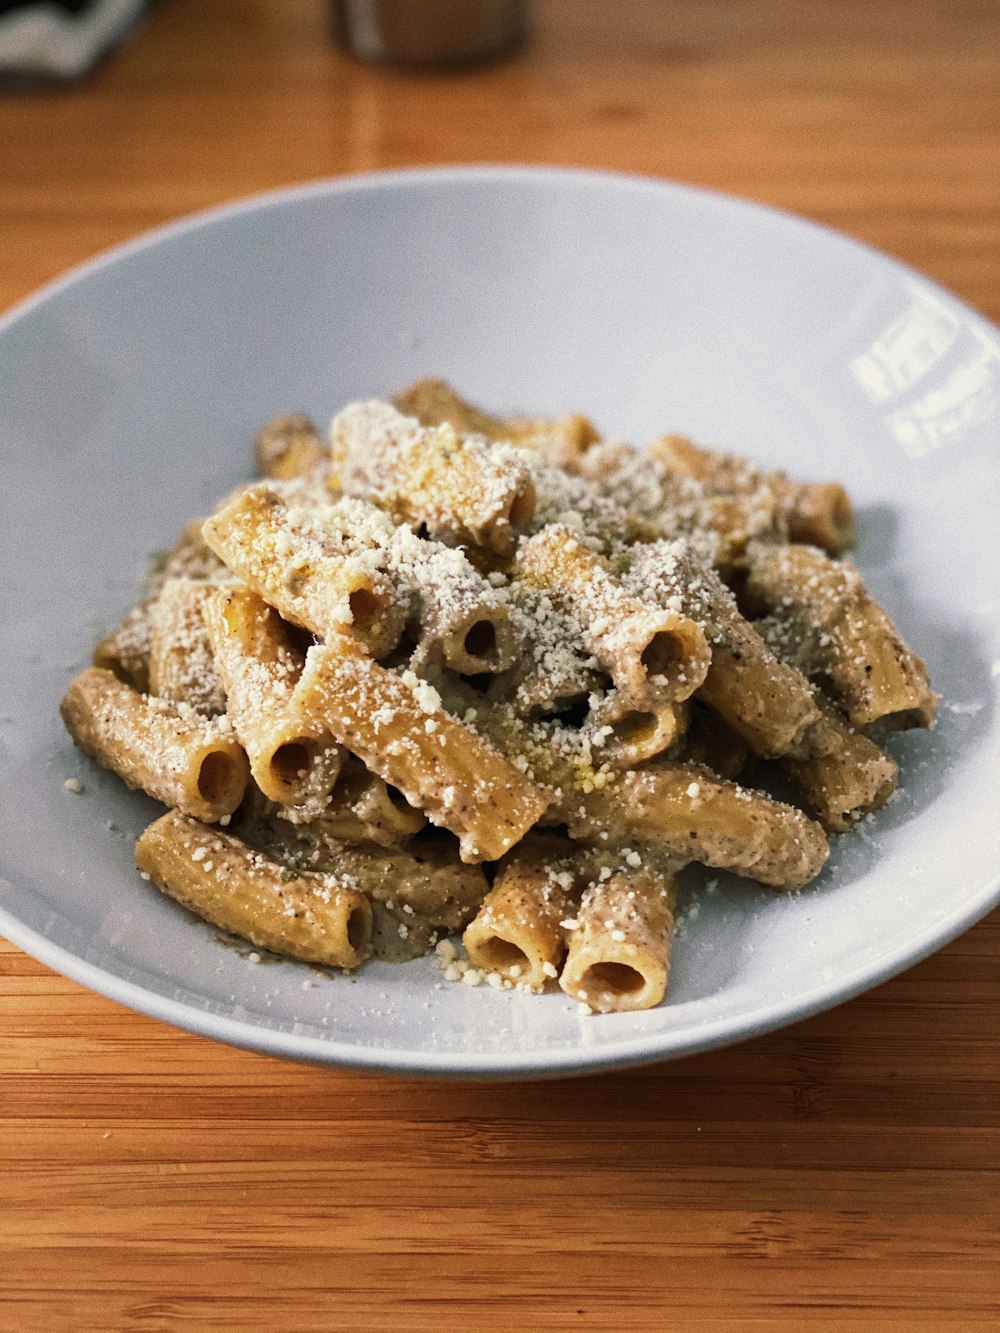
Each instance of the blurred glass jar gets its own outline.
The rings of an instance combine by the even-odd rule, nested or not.
[[[426,65],[443,65],[487,59],[501,54],[523,39],[528,27],[530,0],[333,0],[334,35],[354,55],[367,60]]]

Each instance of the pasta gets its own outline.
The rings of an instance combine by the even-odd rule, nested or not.
[[[850,726],[834,704],[819,696],[822,715],[821,729],[829,738],[818,755],[802,759],[786,757],[782,762],[809,807],[828,832],[844,832],[861,818],[881,808],[897,789],[898,767],[894,760],[860,730]]]
[[[578,877],[573,844],[564,839],[531,835],[509,854],[501,866],[496,881],[462,938],[470,958],[478,967],[533,990],[542,988],[548,978],[556,976],[566,950],[566,928],[562,922],[570,913],[572,889]]]
[[[456,542],[467,542],[505,556],[512,551],[517,535],[532,517],[536,494],[526,465],[496,457],[490,447],[473,437],[461,437],[448,424],[429,430],[382,402],[355,404],[338,415],[330,429],[334,456],[340,467],[340,484],[345,494],[363,496],[406,519],[425,524],[431,534]]]
[[[449,425],[463,435],[481,435],[493,440],[512,442],[537,452],[547,461],[569,472],[577,471],[583,454],[600,438],[593,424],[585,415],[575,413],[556,419],[490,416],[460,397],[446,381],[430,379],[417,382],[396,396],[393,404],[401,413],[414,417],[425,427]]]
[[[835,561],[815,547],[792,544],[774,548],[754,547],[746,582],[746,596],[769,612],[797,645],[795,649],[808,673],[825,677],[853,725],[864,726],[893,719],[899,726],[927,726],[933,719],[937,699],[930,687],[925,666],[902,639],[882,607],[868,594],[856,569],[846,562]]]
[[[150,687],[150,662],[153,607],[169,580],[178,579],[212,582],[229,577],[229,572],[204,541],[201,520],[195,520],[185,526],[172,549],[164,556],[148,581],[145,598],[127,613],[118,626],[100,640],[94,650],[93,665],[110,670],[139,693],[146,693]]]
[[[770,490],[787,525],[787,533],[790,541],[811,543],[823,548],[831,555],[838,556],[851,547],[854,539],[853,515],[847,491],[838,483],[797,483],[782,473],[761,474],[746,458],[700,447],[684,437],[672,434],[650,445],[650,455],[673,473],[696,481],[713,494],[733,498]]]
[[[154,696],[138,694],[104,668],[92,667],[81,673],[71,685],[60,705],[64,724],[82,750],[119,775],[130,788],[140,788],[149,795],[196,818],[212,822],[234,813],[243,797],[249,775],[248,762],[225,720],[207,723],[189,705],[177,704]]]
[[[633,522],[642,529],[645,540],[694,534],[711,549],[714,565],[728,570],[741,558],[749,541],[757,538],[783,540],[787,527],[779,499],[771,488],[763,483],[737,490],[720,491],[669,467],[656,453],[655,443],[645,455],[623,443],[603,443],[588,450],[579,463],[579,474],[620,508],[635,516]]]
[[[582,839],[597,839],[606,830],[612,830],[620,838],[639,837],[682,861],[696,860],[708,866],[728,870],[780,889],[798,889],[816,877],[828,856],[828,844],[820,828],[797,808],[715,776],[711,771],[687,764],[665,764],[642,770],[629,770],[616,785],[605,785],[581,796],[579,806],[563,810],[572,836]]]
[[[188,703],[197,711],[210,718],[226,711],[226,696],[218,674],[205,616],[207,605],[215,594],[214,586],[206,581],[183,577],[168,579],[149,608],[148,692],[158,697]]]
[[[599,697],[595,695],[588,705],[587,736],[592,752],[615,768],[632,768],[667,750],[684,735],[688,727],[688,711],[684,703],[660,702],[635,705],[613,688]]]
[[[150,647],[151,635],[150,616],[151,600],[145,600],[129,611],[119,624],[98,642],[93,652],[93,666],[109,671],[139,693],[146,693],[150,687]]]
[[[711,648],[711,660],[698,697],[761,757],[810,751],[815,743],[811,731],[820,716],[807,680],[796,668],[780,660],[750,622],[740,614],[735,597],[715,571],[700,564],[688,546],[660,541],[637,548],[624,583],[647,597],[668,606],[678,607],[703,629]]]
[[[662,436],[647,452],[601,436],[587,416],[496,416],[472,405],[442,380],[420,380],[393,400],[350,403],[333,418],[328,439],[300,412],[267,423],[253,442],[259,480],[236,488],[206,520],[191,523],[156,569],[140,601],[102,641],[61,702],[65,725],[84,753],[170,808],[139,837],[135,857],[142,876],[203,920],[276,954],[338,970],[435,953],[447,979],[531,992],[555,991],[590,1013],[648,1009],[665,1000],[681,872],[694,863],[792,893],[820,875],[830,843],[888,802],[900,776],[885,739],[896,728],[933,725],[936,700],[925,669],[843,555],[854,537],[850,500],[838,482],[804,483],[678,436]],[[768,775],[798,796],[798,805],[771,794]]]
[[[306,477],[326,469],[329,461],[319,433],[308,417],[301,413],[293,413],[275,419],[260,431],[255,440],[255,451],[258,470],[262,476],[282,480]]]
[[[360,822],[363,832],[360,840],[392,846],[408,839],[424,828],[428,820],[420,809],[410,804],[398,789],[391,786],[352,757],[349,761],[351,767],[342,785],[343,799],[351,813]],[[332,798],[327,809],[327,815],[332,818],[337,807]]]
[[[628,863],[640,854],[616,862],[604,857],[583,895],[575,917],[568,923],[572,928],[569,947],[559,982],[562,989],[592,1011],[606,1012],[654,1008],[663,998],[667,984],[677,890],[677,872],[649,857],[638,867]]]
[[[303,872],[295,876],[251,849],[235,837],[174,810],[152,823],[137,841],[137,867],[164,892],[215,925],[243,937],[255,945],[305,961],[350,969],[361,963],[371,952],[372,913],[368,898],[336,875]]]
[[[554,522],[522,544],[514,569],[518,576],[546,589],[554,602],[569,615],[574,629],[587,649],[607,671],[617,688],[632,704],[667,702],[688,698],[705,678],[712,657],[700,626],[674,609],[645,604],[625,590],[602,559],[587,549],[568,527]]]
[[[381,654],[394,646],[402,630],[402,617],[394,602],[390,580],[370,568],[369,563],[308,505],[295,506],[274,487],[263,485],[238,493],[204,524],[204,537],[215,552],[252,589],[287,620],[318,635],[340,634],[360,638],[372,652]]]
[[[497,860],[535,824],[548,804],[543,794],[510,762],[466,724],[445,712],[433,687],[410,673],[400,676],[370,658],[333,644],[311,649],[294,699],[302,717],[325,727],[351,751],[439,825],[458,835],[463,861]]]
[[[323,813],[343,763],[343,751],[322,728],[304,726],[298,710],[292,706],[293,692],[305,666],[305,656],[277,612],[248,587],[224,586],[209,592],[202,609],[215,666],[220,676],[233,729],[246,752],[254,780],[263,793],[273,800],[315,814]]]
[[[415,837],[409,832],[405,842],[376,845],[365,840],[365,833],[351,828],[346,835],[332,821],[322,820],[291,826],[282,817],[281,807],[251,799],[241,812],[233,830],[244,843],[294,874],[303,871],[338,875],[366,896],[373,908],[373,953],[396,962],[425,953],[440,932],[459,930],[473,918],[489,887],[482,867],[462,864],[448,834],[433,830]]]

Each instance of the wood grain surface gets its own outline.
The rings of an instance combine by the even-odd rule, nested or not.
[[[904,976],[830,1013],[743,1046],[633,1073],[548,1084],[450,1085],[376,1078],[281,1063],[187,1036],[88,993],[0,941],[0,1330],[346,1329],[717,1329],[725,1333],[777,1330],[996,1330],[1000,1325],[1000,920],[995,916]],[[1000,21],[995,0],[742,0],[554,0],[537,4],[533,40],[505,63],[446,75],[364,68],[329,46],[322,0],[165,0],[124,50],[81,87],[0,99],[0,308],[99,249],[196,208],[304,178],[402,164],[489,160],[571,163],[635,170],[721,188],[795,210],[889,250],[1000,319]]]

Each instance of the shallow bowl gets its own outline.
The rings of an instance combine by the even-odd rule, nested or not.
[[[0,321],[0,457],[5,505],[0,537],[4,653],[0,662],[0,933],[58,970],[125,1004],[211,1037],[291,1057],[378,1070],[473,1076],[547,1076],[632,1064],[698,1051],[764,1032],[840,1002],[912,964],[976,921],[1000,898],[1000,734],[995,706],[1000,673],[1000,334],[948,293],[885,256],[802,220],[737,200],[660,182],[572,171],[486,168],[424,171],[338,180],[260,197],[170,226],[102,257],[51,286]],[[249,472],[249,443],[257,426],[278,412],[299,407],[322,421],[352,397],[386,394],[423,375],[443,375],[484,406],[537,413],[588,412],[606,433],[639,441],[672,429],[805,477],[846,482],[859,510],[858,564],[904,634],[926,658],[943,702],[938,730],[895,738],[903,790],[882,813],[837,844],[821,879],[797,896],[781,896],[723,877],[690,876],[667,1001],[653,1012],[585,1018],[561,992],[538,998],[444,983],[433,961],[365,967],[356,978],[322,977],[289,960],[261,966],[136,877],[132,842],[158,808],[76,754],[58,719],[58,699],[96,640],[130,605],[147,556]]]

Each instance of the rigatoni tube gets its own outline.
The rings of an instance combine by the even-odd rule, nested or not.
[[[781,471],[763,474],[744,457],[698,446],[684,437],[673,435],[654,442],[649,451],[651,457],[678,475],[697,481],[712,495],[737,497],[754,494],[765,488],[773,492],[792,542],[809,542],[822,547],[831,555],[840,555],[853,544],[854,526],[851,504],[845,488],[837,483],[811,483],[794,481]]]
[[[256,945],[307,962],[350,969],[360,965],[371,951],[372,913],[367,898],[336,875],[308,872],[291,872],[243,844],[236,836],[209,828],[175,810],[149,825],[135,845],[138,869],[168,895],[209,922]]]
[[[572,890],[578,877],[574,856],[579,850],[564,839],[531,835],[506,858],[482,907],[463,935],[463,943],[474,965],[489,973],[495,973],[515,983],[537,990],[556,975],[565,951],[565,929],[562,923],[569,911]]]
[[[329,453],[312,421],[302,413],[291,413],[274,419],[259,431],[255,439],[255,456],[259,472],[262,476],[279,480],[307,477],[319,474],[324,464],[328,462]]]
[[[368,499],[409,522],[424,524],[431,535],[447,541],[478,546],[503,557],[512,551],[518,532],[527,525],[535,509],[535,490],[527,468],[515,460],[499,458],[486,440],[462,437],[448,424],[428,429],[381,401],[352,403],[335,418],[331,426],[332,455],[344,493]]]
[[[896,790],[898,767],[894,760],[860,730],[849,725],[834,705],[824,700],[820,704],[823,716],[820,725],[824,741],[822,754],[804,759],[787,758],[781,761],[807,804],[827,832],[842,832],[851,828],[860,818],[882,807]]]
[[[523,543],[518,552],[516,570],[520,578],[546,590],[562,611],[570,617],[585,646],[608,671],[620,693],[635,704],[687,699],[704,680],[712,657],[704,633],[687,615],[635,596],[615,578],[607,562],[588,548],[566,525],[552,523]]]
[[[213,822],[237,810],[250,776],[246,755],[224,719],[206,721],[187,706],[138,694],[107,669],[92,666],[74,679],[60,706],[66,727],[82,750],[119,775],[130,789],[140,788],[149,795],[200,820]]]
[[[653,702],[644,706],[630,704],[618,691],[612,690],[592,702],[583,730],[597,756],[615,768],[630,768],[654,757],[675,744],[686,730],[689,705],[675,702]]]
[[[660,542],[635,548],[625,583],[640,595],[665,605],[678,606],[702,627],[711,647],[711,661],[697,697],[715,711],[761,757],[812,751],[811,727],[820,717],[808,682],[800,671],[780,660],[740,613],[733,595],[716,573],[684,542]]]
[[[236,494],[205,522],[204,538],[225,564],[288,621],[321,636],[336,633],[355,637],[376,655],[389,651],[398,640],[404,618],[395,601],[391,582],[323,520],[323,510],[312,504],[292,504],[272,485],[263,483]]]
[[[568,793],[555,808],[564,818],[573,838],[598,840],[605,831],[618,839],[634,836],[683,861],[697,861],[715,868],[726,869],[777,888],[799,889],[818,874],[828,856],[828,843],[820,826],[799,810],[756,791],[718,778],[709,770],[682,764],[657,764],[645,769],[629,770],[594,792]]]
[[[214,660],[225,689],[229,718],[247,753],[254,780],[268,798],[283,804],[308,808],[318,814],[336,781],[343,761],[343,752],[328,734],[315,727],[305,728],[291,700],[306,659],[277,612],[248,587],[222,584],[205,600],[203,612],[212,644]]]
[[[760,608],[771,612],[803,646],[812,670],[828,679],[831,690],[842,702],[850,723],[862,727],[892,717],[910,718],[912,725],[931,725],[937,699],[930,687],[925,665],[906,644],[882,607],[869,595],[856,568],[851,564],[835,561],[814,546],[790,545],[781,547],[762,546],[753,548],[746,586],[747,599]]]
[[[159,697],[189,704],[200,713],[211,718],[225,711],[226,698],[215,666],[211,643],[204,617],[206,603],[214,594],[216,585],[207,581],[188,578],[173,578],[165,582],[149,610],[149,692]]]
[[[294,699],[305,722],[329,730],[336,739],[428,815],[431,821],[452,831],[459,839],[463,861],[497,860],[535,824],[549,803],[546,795],[472,729],[445,712],[435,689],[410,673],[400,676],[342,642],[312,647]]]
[[[593,1010],[602,1013],[654,1008],[663,998],[667,983],[677,887],[677,874],[658,867],[649,855],[630,851],[622,864],[606,864],[584,893],[577,912],[559,984],[564,991]]]

